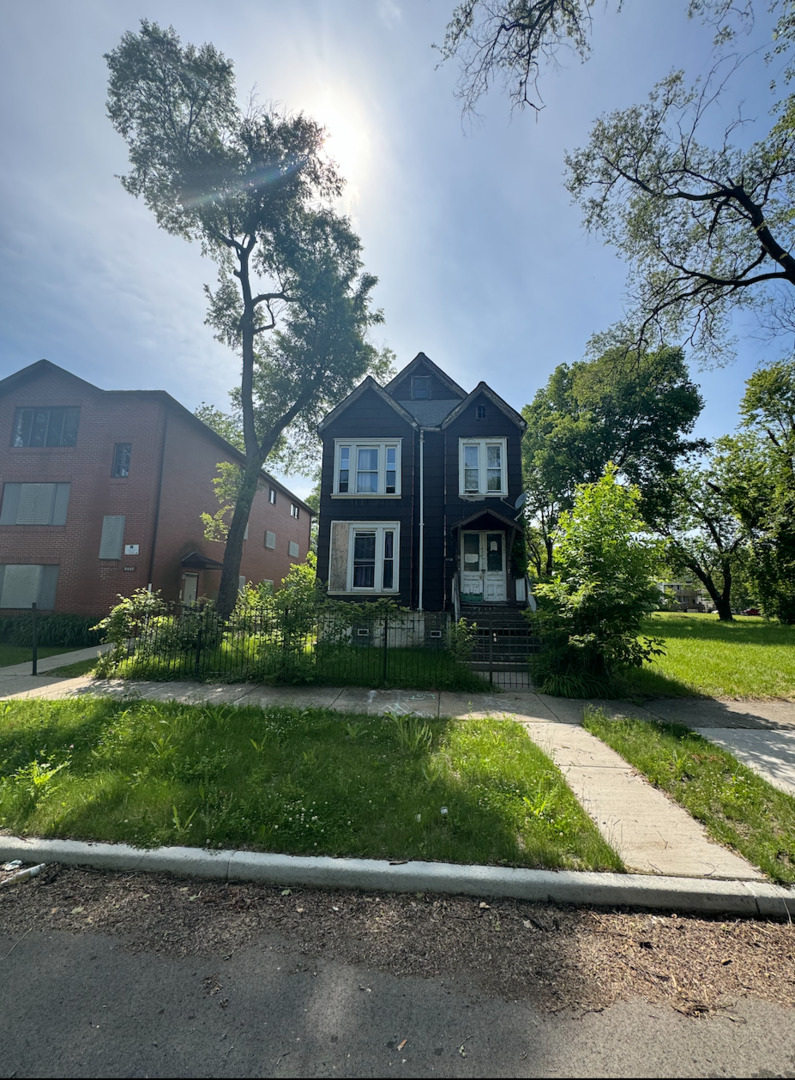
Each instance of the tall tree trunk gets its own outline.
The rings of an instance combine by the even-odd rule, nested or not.
[[[227,538],[217,606],[221,618],[226,619],[230,616],[237,600],[239,588],[239,577],[245,532],[257,487],[262,465],[258,456],[249,458],[244,469],[243,476]]]
[[[719,621],[733,621],[730,603],[731,573],[724,570],[724,587],[722,593],[718,591],[711,574],[705,571],[696,562],[687,562],[687,566],[698,578],[707,590],[715,606],[719,616]]]

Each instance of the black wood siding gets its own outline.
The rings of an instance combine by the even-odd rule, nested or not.
[[[398,522],[400,527],[399,569],[400,579],[400,594],[391,594],[400,605],[413,606],[413,569],[416,562],[414,538],[415,534],[415,429],[374,391],[367,391],[354,401],[335,422],[323,431],[323,451],[321,471],[321,495],[318,540],[318,576],[321,581],[328,583],[330,526],[331,521]],[[401,473],[401,498],[333,497],[335,440],[386,440],[402,438]]]

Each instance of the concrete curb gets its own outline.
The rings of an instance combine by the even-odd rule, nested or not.
[[[551,871],[421,862],[392,863],[382,860],[294,856],[230,850],[215,851],[186,847],[167,847],[151,850],[113,844],[0,836],[0,859],[90,866],[117,871],[157,871],[224,881],[253,881],[272,885],[362,889],[370,891],[399,892],[422,891],[581,905],[640,908],[701,914],[728,914],[756,917],[790,918],[795,910],[795,890],[753,881],[719,880],[565,871]]]

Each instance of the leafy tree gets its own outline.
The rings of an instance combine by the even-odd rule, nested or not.
[[[752,575],[766,613],[777,617],[787,623],[795,623],[795,360],[789,359],[773,363],[755,372],[748,381],[741,406],[742,430],[739,435],[725,441],[732,463],[726,483],[726,491],[739,515],[750,530],[754,557]]]
[[[535,535],[537,556],[535,563],[549,573],[553,565],[553,537],[561,512],[572,507],[578,485],[597,482],[610,461],[642,492],[645,512],[650,513],[659,499],[665,480],[673,475],[677,461],[685,455],[705,449],[703,441],[684,438],[691,432],[703,403],[697,387],[690,379],[681,349],[662,348],[656,352],[636,355],[616,347],[594,361],[558,365],[545,386],[522,412],[529,425],[523,441],[523,465],[527,492],[527,514]]]
[[[723,361],[730,355],[726,333],[731,313],[741,307],[756,310],[770,335],[795,329],[795,263],[792,207],[795,190],[795,95],[784,92],[774,107],[774,119],[752,145],[747,145],[741,108],[716,142],[704,140],[705,118],[716,99],[726,94],[732,73],[747,59],[732,62],[724,51],[711,76],[688,87],[681,72],[674,72],[654,88],[648,102],[597,119],[586,147],[567,155],[567,187],[582,209],[587,230],[599,232],[629,263],[629,315],[613,335],[596,339],[596,350],[632,332],[633,348],[643,351],[668,340],[686,338],[704,361]],[[457,58],[461,67],[460,95],[470,111],[495,80],[503,80],[513,105],[539,107],[536,82],[543,66],[554,63],[559,49],[569,49],[584,60],[589,56],[594,0],[464,0],[455,8],[441,52],[444,59]],[[735,47],[738,30],[754,25],[753,0],[689,0],[688,13],[714,25],[716,48]],[[770,0],[769,9],[777,19],[769,59],[784,60],[783,85],[787,86],[795,73],[793,62],[786,63],[795,43],[795,15],[789,0]]]
[[[513,106],[540,109],[543,105],[537,84],[543,68],[556,66],[559,52],[568,50],[584,62],[589,58],[594,9],[610,7],[607,3],[597,4],[596,0],[462,0],[455,7],[440,50],[443,61],[457,59],[460,66],[458,93],[466,111],[473,112],[479,100],[496,81],[502,83]],[[751,22],[753,17],[753,0],[689,0],[688,13],[716,26],[716,44],[733,37],[739,24]],[[778,35],[792,15],[784,7]],[[615,9],[620,12],[624,0],[616,0]]]
[[[365,339],[366,329],[381,318],[369,305],[376,278],[361,272],[361,244],[347,221],[329,207],[344,183],[323,152],[323,129],[305,115],[286,116],[273,110],[253,109],[244,114],[237,102],[232,64],[210,44],[183,47],[175,31],[144,20],[138,33],[124,33],[119,46],[106,56],[110,73],[107,115],[128,145],[130,172],[120,179],[128,192],[145,200],[161,229],[199,243],[203,254],[214,260],[218,269],[218,287],[206,290],[209,302],[208,324],[241,358],[240,406],[246,461],[227,538],[218,605],[221,615],[228,616],[235,603],[244,532],[262,467],[290,425],[348,392],[378,358]],[[255,382],[258,361],[261,370],[275,376],[256,400]],[[262,346],[263,336],[278,326],[273,343]]]
[[[659,501],[655,521],[656,531],[668,541],[666,556],[673,569],[689,571],[701,582],[713,601],[721,621],[732,621],[732,591],[738,571],[740,576],[747,561],[750,536],[749,530],[736,510],[729,495],[729,482],[737,466],[730,441],[718,440],[715,449],[702,465],[682,466],[665,486],[665,498]]]
[[[785,294],[795,286],[795,260],[789,251],[795,239],[792,211],[795,200],[795,126],[777,123],[759,140],[744,150],[738,146],[740,120],[729,125],[716,145],[708,145],[699,138],[707,109],[721,89],[708,82],[687,87],[681,72],[674,72],[654,88],[648,102],[597,119],[586,147],[566,156],[568,190],[582,207],[586,229],[599,233],[629,262],[630,320],[637,325],[636,348],[684,335],[702,359],[722,361],[726,354],[726,331],[731,312],[743,308],[756,308],[772,331],[792,328],[793,303]]]
[[[600,481],[578,487],[572,510],[562,512],[555,538],[557,554],[555,575],[551,581],[535,586],[540,608],[535,619],[544,647],[532,663],[532,673],[541,690],[575,697],[606,691],[623,666],[640,666],[660,651],[658,641],[640,636],[642,618],[658,606],[659,590],[656,583],[662,556],[663,542],[650,536],[639,512],[640,493],[635,486],[623,486],[618,482],[616,466],[609,465]]]

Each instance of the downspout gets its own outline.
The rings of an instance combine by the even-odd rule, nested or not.
[[[157,543],[165,465],[165,455],[169,412],[167,404],[164,409],[163,429],[160,452],[160,472],[158,481],[153,528],[148,580],[149,584],[149,592],[152,589],[155,565],[155,556]],[[182,585],[179,579],[178,586],[181,596]]]
[[[420,457],[419,496],[419,558],[418,581],[418,610],[423,612],[424,576],[424,429],[420,427]]]

